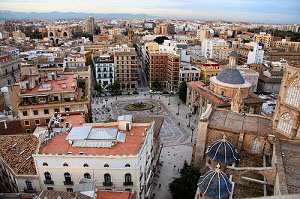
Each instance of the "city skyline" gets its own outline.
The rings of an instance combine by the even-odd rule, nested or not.
[[[14,0],[10,1],[6,0],[0,0],[0,6],[2,10],[6,10],[20,12],[51,12],[55,11],[62,12],[102,13],[106,14],[111,13],[145,14],[153,16],[165,18],[184,19],[222,20],[233,21],[245,21],[259,23],[288,24],[298,23],[300,18],[300,14],[299,10],[300,6],[300,2],[295,0],[290,0],[286,1],[278,0],[273,1],[267,0],[230,0],[222,1],[218,0],[204,1],[197,1],[193,0],[185,1],[160,0],[150,1],[143,0],[139,1],[117,0],[110,1],[106,0],[101,1],[87,0],[83,2],[78,0],[73,1],[67,0],[62,1],[54,0],[50,2],[42,2],[35,0]]]

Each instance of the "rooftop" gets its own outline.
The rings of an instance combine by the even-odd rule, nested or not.
[[[70,151],[73,154],[78,154],[82,151],[84,154],[107,155],[134,155],[138,153],[140,146],[143,142],[143,134],[145,130],[148,126],[132,126],[131,131],[119,130],[126,135],[126,142],[119,142],[110,148],[106,147],[99,148],[101,147],[76,147],[71,145],[67,139],[68,134],[66,133],[60,134],[62,135],[56,134],[47,144],[43,143],[40,148],[39,153],[42,154],[68,154]],[[111,129],[114,128],[118,128],[117,123],[112,123],[112,125],[100,126],[92,126],[93,130],[98,128],[102,130],[105,128]]]
[[[233,112],[229,110],[227,110],[215,109],[212,113],[209,120],[209,126],[211,127],[220,129],[234,132],[238,132],[242,131],[246,133],[250,133],[256,135],[264,136],[265,137],[269,134],[273,134],[272,125],[273,127],[271,118],[269,118],[262,116],[247,114],[241,114]]]
[[[133,199],[133,195],[129,192],[125,192],[109,191],[108,191],[101,190],[97,191],[97,199]]]
[[[224,83],[231,84],[244,84],[245,82],[244,78],[238,70],[234,68],[225,68],[217,75],[216,79]]]
[[[37,147],[38,143],[38,139],[33,135],[29,134],[22,134],[20,135],[1,135],[0,138],[0,158],[4,160],[9,167],[13,170],[15,174],[20,175],[36,175],[36,171],[33,158],[31,156],[35,151]]]
[[[77,192],[65,192],[61,191],[47,190],[43,190],[39,196],[38,198],[41,199],[59,199],[57,198],[64,199],[91,199],[91,197],[87,196]]]
[[[42,78],[41,83],[40,85],[33,88],[34,89],[27,90],[22,92],[21,95],[30,95],[34,94],[34,95],[43,93],[58,92],[64,92],[68,91],[71,92],[75,92],[75,88],[77,81],[77,76],[73,75],[64,75],[59,78],[55,80],[48,80],[48,81],[44,78]],[[62,86],[64,83],[66,86],[67,87]],[[46,87],[49,89],[44,89],[44,87]],[[50,86],[50,87],[48,86],[49,84]]]

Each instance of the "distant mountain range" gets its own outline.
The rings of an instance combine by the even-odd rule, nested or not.
[[[67,12],[57,12],[57,11],[45,13],[31,12],[17,12],[4,10],[0,10],[0,19],[10,20],[27,19],[84,19],[89,16],[93,16],[96,19],[124,19],[143,18],[141,19],[157,18],[156,16],[152,16],[144,14],[138,14],[118,13],[112,13],[108,14],[100,13],[87,13]]]

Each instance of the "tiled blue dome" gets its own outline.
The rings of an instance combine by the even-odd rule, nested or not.
[[[198,186],[199,188],[201,193],[206,196],[217,199],[222,199],[230,195],[232,189],[232,185],[228,178],[226,174],[219,169],[219,165],[218,164],[217,168],[209,171],[204,175],[199,177]]]
[[[237,52],[236,51],[232,51],[229,56],[232,56],[237,57]]]
[[[206,155],[211,159],[218,162],[223,163],[231,163],[238,160],[238,154],[235,150],[234,146],[228,141],[224,137],[222,140],[218,140],[213,143],[207,150]]]
[[[224,83],[233,84],[244,84],[245,82],[244,78],[238,70],[234,68],[224,68],[217,76],[216,78],[220,81]]]

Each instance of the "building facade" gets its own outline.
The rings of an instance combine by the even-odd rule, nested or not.
[[[114,65],[114,61],[112,57],[108,55],[102,55],[98,57],[95,57],[94,59],[94,63],[96,79],[97,83],[101,84],[102,87],[105,88],[109,85],[114,83],[114,69],[115,69]]]

